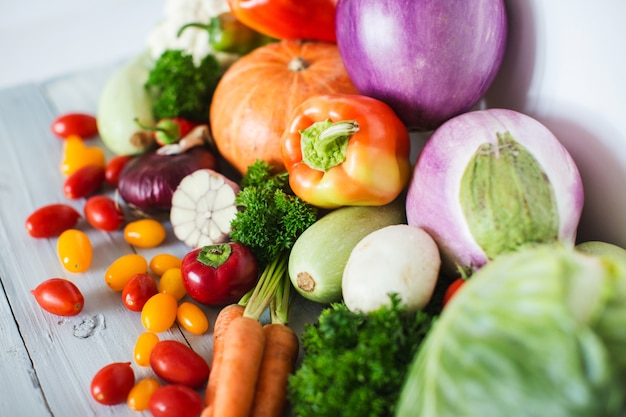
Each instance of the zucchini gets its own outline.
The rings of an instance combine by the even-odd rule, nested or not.
[[[346,206],[334,210],[324,216],[302,233],[295,243],[291,251],[288,264],[289,277],[297,292],[309,300],[321,303],[328,303],[340,301],[342,297],[341,283],[344,268],[352,250],[360,240],[368,234],[385,226],[406,223],[406,216],[403,201],[398,200],[384,206]]]

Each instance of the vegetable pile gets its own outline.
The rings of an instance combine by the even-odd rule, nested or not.
[[[193,13],[171,0],[168,19],[152,33],[150,49],[115,72],[103,90],[96,117],[81,113],[60,116],[51,127],[64,146],[64,194],[77,205],[84,200],[84,218],[92,228],[111,233],[121,230],[129,248],[157,247],[167,240],[167,221],[188,252],[181,258],[163,252],[149,260],[133,252],[113,261],[104,272],[104,287],[121,293],[123,306],[139,315],[146,332],[138,336],[134,351],[135,365],[150,367],[156,377],[136,381],[130,364],[116,361],[93,378],[91,391],[96,401],[110,406],[125,401],[135,410],[150,410],[154,416],[283,416],[288,409],[295,416],[359,416],[622,415],[626,403],[624,350],[626,306],[626,250],[604,242],[576,242],[584,200],[583,180],[570,153],[546,126],[529,116],[509,109],[473,110],[498,71],[505,47],[508,22],[502,1],[355,0],[302,2],[195,1]],[[73,205],[58,203],[40,208],[26,219],[26,229],[33,238],[56,238],[61,264],[77,274],[92,267],[93,252],[87,231],[76,230],[83,217]],[[32,290],[36,300],[47,313],[78,315],[87,301],[70,280],[54,279]],[[186,345],[158,337],[173,326],[214,339],[211,359],[203,358]],[[301,330],[290,326],[291,311],[304,303],[323,307]],[[429,132],[422,149],[416,149],[412,132]],[[99,135],[112,157],[86,141]],[[205,308],[220,310],[211,330]]]

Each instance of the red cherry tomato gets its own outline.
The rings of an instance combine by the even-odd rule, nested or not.
[[[67,279],[59,278],[50,278],[39,285],[31,291],[37,302],[42,308],[50,313],[61,316],[74,316],[78,314],[82,311],[84,304],[84,298],[81,292],[75,284]]]
[[[94,399],[100,403],[106,405],[114,405],[126,402],[128,396],[135,383],[135,377],[134,372],[129,362],[116,362],[105,366],[98,371],[93,378],[91,384],[91,393]]]
[[[68,176],[64,182],[63,191],[67,198],[72,199],[76,199],[85,197],[94,193],[102,186],[105,176],[105,168],[101,166],[92,165],[88,165],[78,169]]]
[[[125,285],[122,291],[122,300],[125,307],[132,311],[140,312],[149,298],[158,293],[157,284],[154,278],[150,275],[146,273],[134,274]]]
[[[25,223],[27,231],[32,237],[39,238],[46,238],[58,236],[64,231],[73,228],[81,217],[79,212],[68,204],[52,204],[41,207],[28,216]]]
[[[124,214],[120,207],[115,201],[108,197],[103,195],[95,195],[87,199],[84,208],[85,217],[90,225],[91,225],[95,228],[106,231],[114,231],[119,229],[124,222]]]
[[[442,306],[445,306],[459,289],[459,288],[463,286],[465,282],[465,278],[458,278],[452,282],[448,287],[444,295]]]
[[[120,173],[129,161],[130,162],[134,157],[130,155],[116,155],[110,159],[107,163],[105,167],[105,181],[110,185],[114,187],[118,187]]]
[[[75,135],[85,139],[94,137],[98,134],[97,119],[92,115],[84,113],[67,113],[56,118],[51,125],[51,131],[58,137],[64,139],[70,136]]]
[[[203,402],[201,397],[197,392],[190,388],[183,385],[163,385],[156,389],[152,394],[149,401],[149,410],[153,417],[195,417],[199,415],[203,408]]]
[[[208,378],[210,369],[208,364],[203,357],[194,351],[187,345],[175,340],[161,340],[152,349],[150,356],[150,366],[157,376],[172,384],[179,384],[187,386],[194,389],[200,387]]]

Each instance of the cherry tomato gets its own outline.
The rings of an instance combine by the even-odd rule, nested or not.
[[[110,198],[104,195],[95,195],[87,199],[84,206],[84,214],[89,224],[95,228],[106,231],[114,231],[119,229],[124,222],[124,214],[122,210],[116,202]]]
[[[70,136],[64,141],[63,157],[61,165],[61,171],[66,175],[70,175],[77,170],[84,166],[90,165],[105,166],[105,155],[103,150],[97,147],[86,146],[80,137],[76,136]]]
[[[163,254],[158,254],[152,257],[149,264],[151,271],[155,274],[160,277],[169,269],[174,268],[181,268],[182,259],[174,255],[166,253],[161,253]]]
[[[159,338],[157,334],[152,332],[147,331],[140,334],[136,341],[134,349],[134,358],[137,365],[146,367],[150,365],[150,355],[155,345],[159,342]]]
[[[159,292],[171,294],[179,302],[187,293],[187,292],[184,286],[181,269],[179,268],[170,268],[162,275],[159,281],[158,286],[158,290]]]
[[[151,248],[159,245],[166,239],[166,232],[165,228],[161,223],[153,219],[147,218],[129,222],[124,229],[124,239],[130,244],[136,247],[145,248]]]
[[[205,359],[187,345],[175,340],[161,340],[153,348],[150,357],[150,366],[157,376],[172,384],[179,384],[187,386],[194,389],[200,387],[208,378],[210,369],[208,364]]]
[[[148,377],[141,380],[135,384],[129,393],[127,399],[127,404],[129,408],[135,411],[141,411],[148,410],[149,406],[149,401],[154,392],[160,387],[160,383],[156,378]]]
[[[158,293],[153,296],[145,303],[141,313],[141,320],[143,325],[146,330],[158,333],[168,330],[173,325],[176,320],[177,309],[178,307],[177,301],[171,294],[163,293]]]
[[[133,159],[133,155],[116,155],[110,159],[107,163],[105,167],[105,181],[110,185],[114,187],[118,187],[120,173],[126,165],[129,162]]]
[[[39,284],[36,288],[31,291],[37,302],[42,308],[50,313],[61,316],[74,316],[78,314],[82,311],[84,304],[84,298],[81,292],[73,282],[63,278],[51,278]]]
[[[209,329],[209,321],[207,316],[201,308],[191,302],[187,301],[180,304],[177,311],[177,321],[181,326],[192,334],[199,335],[203,334]]]
[[[158,293],[156,281],[152,276],[146,273],[134,274],[125,285],[122,291],[122,300],[125,307],[132,311],[140,312],[149,298]]]
[[[74,112],[75,113],[66,113],[56,118],[52,123],[50,127],[52,132],[58,137],[64,139],[68,138],[70,136],[78,136],[84,139],[95,137],[98,133],[97,122],[97,118],[90,114]]]
[[[130,362],[115,362],[105,366],[98,371],[93,378],[91,384],[91,393],[94,399],[100,403],[106,405],[114,405],[126,402],[128,396],[135,383],[135,376],[132,368]]]
[[[183,385],[165,385],[158,388],[152,395],[149,402],[149,410],[153,417],[195,417],[199,415],[203,408],[203,402],[201,397],[197,392],[190,388]]]
[[[458,278],[452,282],[448,287],[444,295],[444,297],[442,303],[442,307],[444,307],[450,300],[459,289],[463,286],[465,282],[465,278]]]
[[[67,271],[76,273],[85,271],[91,266],[93,250],[92,244],[87,234],[80,230],[74,229],[68,229],[61,234],[57,241],[57,252],[62,264]]]
[[[44,206],[36,210],[27,217],[25,224],[27,230],[31,237],[40,238],[48,238],[58,236],[65,230],[73,228],[77,223],[81,216],[79,212],[69,205],[59,203]]]
[[[104,167],[93,165],[87,165],[78,169],[68,176],[64,182],[63,191],[66,197],[70,199],[76,199],[85,197],[94,193],[101,187],[104,181],[104,175],[105,171]]]
[[[105,272],[105,281],[109,287],[115,291],[122,291],[127,283],[134,275],[147,273],[148,264],[145,258],[138,254],[128,254],[120,257],[111,263]]]

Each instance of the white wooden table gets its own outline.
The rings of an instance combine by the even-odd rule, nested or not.
[[[91,378],[103,366],[116,361],[132,361],[137,379],[153,374],[150,369],[137,366],[132,358],[136,338],[144,329],[140,320],[140,313],[131,312],[122,305],[120,293],[109,289],[104,280],[104,273],[109,264],[121,255],[133,252],[140,253],[148,260],[157,253],[167,252],[182,257],[189,249],[177,240],[167,224],[168,237],[164,245],[151,249],[136,249],[125,243],[121,231],[110,233],[94,230],[83,219],[77,226],[88,233],[94,247],[94,261],[86,273],[74,274],[65,271],[57,257],[56,238],[36,239],[29,236],[25,228],[25,218],[37,208],[50,203],[68,203],[82,213],[83,200],[69,200],[63,195],[62,186],[65,176],[61,173],[62,141],[50,133],[49,126],[55,117],[66,112],[79,111],[95,114],[100,91],[109,75],[121,62],[38,84],[31,84],[0,90],[0,274],[0,416],[21,417],[54,416],[63,417],[82,416],[128,416],[147,415],[130,410],[126,405],[106,406],[95,403],[89,392]],[[41,309],[30,292],[41,282],[52,277],[70,278],[85,295],[85,307],[79,315],[65,318],[52,315]],[[212,329],[205,335],[195,336],[174,326],[170,331],[160,334],[160,338],[184,341],[208,360],[211,356]],[[314,320],[321,306],[300,301],[293,312],[292,324],[298,331],[304,322]],[[218,308],[203,307],[213,323]],[[102,145],[100,139],[94,139],[88,143]]]

